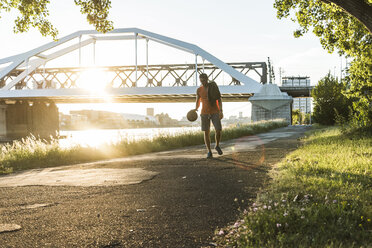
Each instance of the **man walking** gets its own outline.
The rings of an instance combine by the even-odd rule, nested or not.
[[[216,141],[215,149],[221,156],[223,153],[219,145],[220,142],[222,129],[221,120],[223,118],[222,105],[221,95],[218,87],[215,82],[208,82],[208,78],[207,74],[201,73],[199,77],[202,84],[197,90],[196,105],[196,112],[200,106],[200,102],[202,102],[201,119],[201,128],[204,133],[204,139],[206,147],[208,150],[207,158],[211,158],[213,157],[210,145],[210,123],[212,120],[215,130],[215,143]]]

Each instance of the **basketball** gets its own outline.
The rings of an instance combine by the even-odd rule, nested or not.
[[[197,121],[198,116],[197,111],[196,113],[195,109],[190,110],[187,114],[187,119],[191,122],[195,121],[196,119]]]

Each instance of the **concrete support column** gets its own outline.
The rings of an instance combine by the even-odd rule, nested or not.
[[[31,135],[31,134],[39,138],[47,138],[54,137],[58,135],[59,129],[59,115],[57,106],[52,102],[36,101],[31,104],[25,101],[22,102],[20,101],[15,104],[10,104],[6,105],[5,118],[5,126],[1,121],[1,106],[0,109],[0,134],[1,136],[1,131],[4,126],[6,131],[4,136],[9,139],[16,139],[25,137]]]
[[[5,140],[7,135],[6,117],[6,113],[7,105],[5,104],[0,104],[0,140]]]
[[[49,119],[48,124],[49,122],[50,132],[53,136],[54,137],[59,135],[59,111],[57,106],[54,102],[50,102],[48,106]]]
[[[291,124],[291,111],[292,97],[285,93],[281,92],[278,86],[274,84],[266,84],[262,86],[261,90],[248,100],[252,103],[252,110],[251,117],[253,122],[259,121],[263,121],[279,119],[283,119],[289,123],[287,124]]]
[[[30,125],[31,133],[37,137],[45,138],[54,137],[58,134],[59,130],[59,115],[57,106],[52,102],[37,102],[32,105],[30,109],[31,113],[30,117],[31,117]]]
[[[30,132],[28,124],[29,120],[29,112],[28,114],[29,107],[28,103],[24,101],[18,101],[14,104],[10,104],[7,106],[6,115],[6,119],[7,137],[11,139],[26,137]]]

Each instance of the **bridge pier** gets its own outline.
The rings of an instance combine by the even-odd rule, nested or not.
[[[31,135],[41,138],[50,138],[51,136],[55,137],[59,131],[59,115],[57,106],[54,102],[38,101],[31,102],[27,101],[18,101],[13,104],[5,103],[0,104],[0,136],[2,140],[19,139]]]
[[[283,119],[289,124],[291,124],[291,113],[292,97],[285,93],[281,92],[278,86],[274,84],[266,84],[261,87],[260,91],[248,100],[252,103],[252,110],[251,117],[252,121],[262,121],[278,119]]]
[[[4,104],[0,104],[0,137],[6,137],[7,132],[6,127],[6,105]]]

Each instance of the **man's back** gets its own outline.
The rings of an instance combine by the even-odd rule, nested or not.
[[[219,109],[218,108],[217,103],[213,104],[211,104],[208,98],[208,88],[204,86],[200,86],[197,91],[197,93],[200,98],[202,103],[202,107],[201,114],[212,114],[219,113]]]

